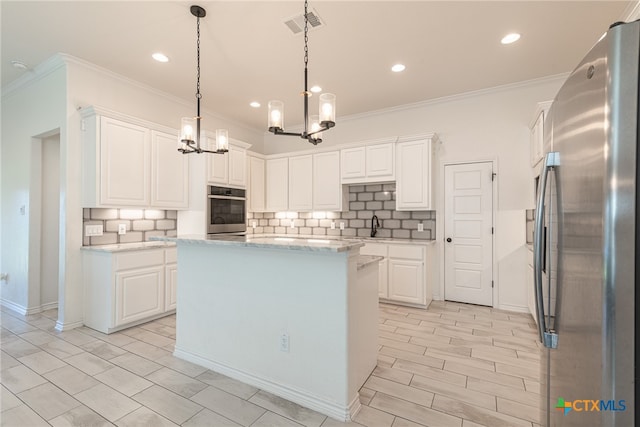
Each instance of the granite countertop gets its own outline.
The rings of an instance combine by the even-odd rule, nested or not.
[[[384,257],[380,256],[365,255],[361,255],[358,257],[357,264],[357,270],[360,270],[374,263],[376,263],[384,259]]]
[[[81,249],[86,251],[107,252],[112,252],[110,253],[119,252],[132,251],[144,249],[167,248],[174,247],[177,245],[173,242],[163,241],[147,241],[144,242],[116,244],[92,246],[82,246]]]
[[[226,236],[222,235],[213,237],[198,235],[185,235],[187,236],[169,237],[153,237],[152,239],[158,241],[191,243],[195,244],[218,245],[265,248],[274,248],[292,250],[312,251],[319,252],[344,252],[361,247],[364,243],[357,241],[353,241],[330,239],[318,238],[318,236],[306,238],[287,236],[289,237],[279,237],[271,235],[267,236]]]
[[[413,239],[391,238],[376,238],[368,237],[346,236],[309,235],[285,234],[247,234],[247,237],[282,237],[298,239],[319,239],[330,240],[353,241],[387,243],[413,244],[420,245],[426,245],[435,244],[436,240]]]

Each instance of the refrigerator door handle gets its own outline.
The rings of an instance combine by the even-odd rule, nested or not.
[[[540,341],[548,348],[556,348],[557,344],[557,334],[549,330],[546,325],[546,320],[544,311],[544,307],[542,283],[542,267],[543,253],[545,249],[543,245],[544,221],[544,204],[546,192],[548,172],[559,165],[558,152],[549,152],[545,156],[540,178],[538,199],[536,204],[534,232],[534,280],[535,294],[536,312],[538,320],[538,329]],[[550,241],[546,242],[550,245]]]

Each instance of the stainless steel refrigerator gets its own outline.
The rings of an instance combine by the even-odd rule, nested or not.
[[[545,122],[545,146],[549,148],[545,156],[538,191],[534,244],[534,278],[541,350],[541,424],[553,426],[636,426],[635,413],[637,384],[636,377],[638,315],[635,308],[640,305],[637,270],[640,266],[637,248],[640,241],[637,227],[639,194],[638,179],[638,117],[640,42],[640,22],[613,25],[571,74],[556,96]]]

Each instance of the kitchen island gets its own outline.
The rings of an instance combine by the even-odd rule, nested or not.
[[[237,236],[209,238],[190,236],[158,239],[177,242],[178,257],[177,321],[175,355],[340,420],[350,420],[360,409],[358,391],[377,364],[378,297],[377,292],[377,257],[360,257],[359,249],[363,244],[356,241]]]

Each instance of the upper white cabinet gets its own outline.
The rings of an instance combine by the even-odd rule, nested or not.
[[[396,149],[397,154],[396,210],[434,210],[433,184],[435,180],[435,156],[439,140],[435,134],[429,134],[419,139],[402,141],[398,143]]]
[[[395,180],[395,156],[394,143],[387,143],[366,145],[361,147],[348,148],[341,150],[341,183],[358,183],[381,182],[391,181]]]
[[[180,209],[188,208],[188,159],[177,151],[177,134],[175,130],[110,111],[90,107],[82,110],[83,151],[83,207],[129,207],[146,208],[150,207]]]
[[[294,211],[311,211],[313,208],[313,199],[312,195],[313,181],[313,159],[312,155],[306,155],[302,156],[288,157],[288,209]]]
[[[233,141],[229,146],[229,151],[224,154],[208,154],[207,180],[209,184],[241,188],[245,188],[247,183],[247,160],[246,151],[251,145],[238,141]],[[212,140],[209,140],[209,147],[215,146]]]
[[[151,132],[151,206],[158,207],[175,208],[179,207],[188,209],[189,179],[188,157],[178,152],[176,148],[176,141],[178,134],[169,134],[153,130]]]
[[[248,212],[261,212],[265,211],[265,160],[257,157],[248,156],[248,165],[249,171],[248,176]]]
[[[530,161],[532,168],[536,167],[542,159],[544,154],[544,122],[552,102],[548,101],[539,103],[538,103],[531,123],[530,124]]]
[[[288,158],[266,159],[266,208],[268,212],[288,211],[288,175],[289,171],[288,164]]]
[[[341,211],[343,206],[347,206],[348,202],[344,199],[347,195],[340,181],[340,151],[331,151],[313,155],[313,209],[319,211]]]

